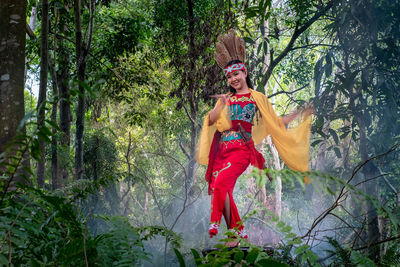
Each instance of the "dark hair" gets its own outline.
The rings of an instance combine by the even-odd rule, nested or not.
[[[247,75],[246,80],[247,86],[252,89],[253,89],[253,85],[251,81],[249,76],[249,72],[247,70]],[[233,61],[230,61],[226,64],[225,68],[231,65],[239,63],[243,63],[242,61],[238,60],[231,60]],[[235,89],[231,86],[229,86],[229,90],[234,94],[236,93],[236,89]]]

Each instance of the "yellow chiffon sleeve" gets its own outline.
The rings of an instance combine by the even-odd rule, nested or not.
[[[206,114],[203,120],[202,128],[200,134],[199,140],[196,147],[196,161],[200,164],[207,165],[209,160],[209,154],[214,135],[216,131],[222,132],[231,128],[231,122],[228,116],[228,110],[227,105],[221,112],[216,122],[209,126],[209,114],[211,111]],[[218,105],[220,100],[217,100],[216,106]]]
[[[311,114],[303,114],[300,123],[295,127],[288,129],[286,129],[281,117],[277,116],[271,104],[266,96],[258,92],[251,90],[252,95],[256,102],[258,110],[261,113],[262,119],[255,120],[252,132],[253,139],[256,144],[260,143],[268,134],[270,134],[273,142],[281,158],[288,167],[294,170],[301,171],[309,171],[309,152],[310,140]]]

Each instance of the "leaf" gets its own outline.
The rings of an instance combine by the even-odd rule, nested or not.
[[[358,135],[357,131],[353,131],[351,137],[353,141],[357,141],[357,137]]]
[[[333,195],[334,197],[335,194],[330,188],[328,185],[326,188],[329,194]]]
[[[200,257],[199,253],[197,252],[198,251],[192,248],[191,251],[195,259],[199,259]]]
[[[299,238],[295,238],[292,242],[293,244],[298,245],[302,243],[302,240]]]
[[[279,217],[275,216],[272,216],[270,220],[271,222],[275,222],[279,220]]]
[[[7,257],[6,257],[2,254],[0,254],[0,262],[1,266],[7,266],[9,265],[9,261]]]
[[[243,37],[244,41],[249,44],[253,44],[254,42],[254,40],[249,37]]]
[[[180,265],[180,267],[186,267],[184,259],[182,255],[178,249],[174,248],[173,249],[178,259],[178,261]]]
[[[261,24],[260,22],[260,29],[262,36],[265,36],[265,30],[264,23]]]
[[[292,239],[296,237],[296,234],[291,232],[289,233],[285,236],[285,239]]]
[[[244,257],[244,252],[241,250],[240,250],[236,253],[235,253],[234,257],[234,261],[237,263],[240,263]]]
[[[370,259],[369,258],[364,256],[360,253],[356,251],[352,251],[351,254],[351,259],[353,263],[357,264],[357,266],[363,266],[376,267],[375,263]]]
[[[317,62],[314,68],[314,72],[315,90],[315,95],[316,97],[319,96],[320,86],[321,81],[323,72],[321,72],[322,64],[322,59],[324,58],[320,58]]]
[[[263,45],[264,55],[268,55],[268,40],[266,37],[263,43]]]
[[[306,244],[299,246],[295,248],[294,253],[297,255],[299,255],[310,249],[310,246]]]
[[[283,228],[285,226],[284,222],[280,221],[279,221],[276,226],[278,228]]]
[[[285,233],[287,233],[291,231],[292,229],[292,227],[288,225],[284,227],[281,231]]]
[[[317,139],[319,140],[315,140],[315,141],[311,143],[311,147],[312,145],[313,147],[322,142],[324,140],[321,139]]]
[[[334,140],[337,145],[339,143],[339,139],[337,134],[336,131],[330,128],[329,131],[330,134]]]
[[[191,251],[195,260],[196,265],[198,265],[202,263],[201,257],[200,256],[198,252],[196,252],[198,251],[192,248]]]
[[[27,113],[21,121],[18,126],[17,131],[21,131],[26,124],[29,120],[30,118],[34,117],[33,114],[34,116],[34,111],[30,111],[32,112]]]
[[[263,46],[263,42],[259,43],[257,50],[257,54],[258,56]]]
[[[337,157],[337,158],[341,158],[342,156],[339,148],[337,147],[335,147],[333,148],[335,153]]]
[[[269,267],[288,267],[290,266],[284,263],[279,262],[273,259],[262,259],[256,262],[256,266]]]
[[[328,77],[331,75],[332,71],[332,59],[331,61],[330,53],[328,53],[325,58],[326,63],[324,68],[325,70],[325,76]]]
[[[56,130],[60,130],[59,126],[57,125],[58,124],[50,120],[46,119],[45,121],[51,126],[55,128]]]
[[[349,135],[350,131],[344,131],[346,132],[342,132],[344,133],[340,135],[340,139],[344,139],[345,138]]]
[[[257,257],[258,257],[259,251],[258,249],[254,248],[253,247],[246,257],[246,261],[249,263],[254,263]]]

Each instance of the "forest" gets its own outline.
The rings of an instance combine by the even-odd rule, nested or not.
[[[381,0],[37,0],[0,0],[0,266],[400,266],[400,165],[400,101],[400,1]],[[245,41],[247,69],[255,90],[267,96],[277,114],[282,116],[311,103],[315,110],[312,120],[310,150],[310,171],[302,172],[289,169],[281,159],[273,142],[269,137],[256,147],[264,156],[267,168],[261,173],[249,167],[236,183],[234,197],[250,238],[232,249],[223,245],[231,237],[223,222],[218,236],[209,239],[210,201],[205,180],[206,166],[196,163],[196,147],[205,115],[214,107],[215,99],[209,96],[228,92],[228,83],[213,57],[218,36],[231,29]],[[312,182],[304,183],[304,175]],[[202,253],[214,247],[212,252]]]

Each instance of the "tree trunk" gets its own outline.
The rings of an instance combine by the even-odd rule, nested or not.
[[[282,181],[281,179],[278,175],[276,178],[275,199],[275,203],[274,212],[277,216],[281,217],[282,211]],[[270,136],[269,135],[267,139],[267,143],[269,146],[274,159],[273,161],[274,167],[276,170],[280,170],[284,167],[283,162],[281,163],[278,152],[275,146],[273,145],[272,140]]]
[[[55,190],[62,187],[63,185],[61,177],[59,175],[58,157],[57,140],[57,130],[53,125],[52,129],[52,133],[51,156],[51,161],[52,185],[52,189]],[[57,124],[57,117],[58,101],[55,101],[52,106],[51,121],[55,124]],[[52,83],[54,97],[58,97],[58,91],[57,84],[56,80],[53,79],[53,85]]]
[[[54,101],[52,106],[51,121],[57,126],[57,117],[58,105],[60,101],[59,78],[62,80],[65,77],[59,76],[56,70],[57,55],[66,54],[62,47],[62,39],[53,38],[53,49],[54,57],[52,61],[49,55],[49,68],[51,71],[53,93]],[[53,125],[52,130],[51,160],[52,188],[54,190],[58,189],[63,187],[63,180],[61,176],[61,172],[59,156],[59,152],[57,130]],[[55,23],[54,28],[56,29],[58,28],[59,16],[58,11],[55,7],[54,12],[54,19]],[[60,52],[58,49],[57,44],[60,43],[61,47]],[[64,66],[59,64],[59,69],[64,69]],[[61,72],[64,73],[65,69]]]
[[[90,0],[90,18],[88,30],[89,31],[87,44],[84,43],[82,34],[81,17],[80,13],[81,11],[81,0],[75,0],[74,4],[75,26],[76,63],[77,69],[77,76],[79,84],[79,89],[78,104],[76,110],[76,134],[75,138],[76,142],[75,149],[75,180],[82,179],[84,170],[83,169],[83,141],[84,125],[85,103],[85,91],[83,85],[85,81],[86,62],[92,38],[93,32],[94,16],[95,0]]]
[[[370,244],[374,243],[378,241],[380,236],[377,213],[375,208],[369,200],[365,205],[365,209],[364,213],[367,217],[367,240]],[[367,182],[370,178],[376,177],[377,173],[377,169],[373,162],[369,161],[363,168],[364,179],[365,183],[363,184],[365,193],[373,197],[377,197],[377,184],[375,180]],[[366,131],[366,127],[362,115],[355,111],[356,120],[359,127],[360,133],[360,139],[359,148],[362,162],[368,161],[368,153]],[[368,250],[369,257],[378,263],[379,257],[379,246],[371,246]]]
[[[147,215],[148,213],[148,207],[149,201],[149,197],[151,197],[151,194],[150,193],[146,191],[145,196],[145,200],[143,208],[144,213]]]
[[[190,151],[190,160],[188,166],[188,176],[189,182],[188,180],[188,185],[191,186],[195,185],[196,182],[195,177],[195,170],[196,166],[195,155],[196,144],[197,134],[197,129],[195,124],[193,123],[192,122],[191,132]]]
[[[327,137],[329,133],[330,124],[330,120],[326,119],[324,122],[323,126],[322,131],[325,135],[325,137],[323,137],[323,142],[322,140],[321,144],[318,149],[316,163],[316,170],[323,172],[326,170],[326,158],[325,160],[327,145]]]
[[[20,123],[24,116],[24,84],[25,62],[26,23],[26,1],[6,0],[1,0],[0,3],[0,90],[0,153],[3,153],[5,149],[4,145],[11,141],[18,134],[17,130]],[[16,176],[15,181],[23,182],[25,179],[21,176]],[[25,165],[29,165],[29,161],[25,161]]]
[[[75,180],[82,179],[83,177],[83,143],[84,121],[84,117],[85,91],[82,85],[85,79],[85,64],[82,57],[83,55],[83,43],[82,39],[81,16],[80,14],[81,10],[81,0],[75,0],[74,4],[75,24],[75,29],[76,61],[77,73],[79,85],[79,91],[78,102],[76,110],[76,125],[75,148]]]
[[[36,27],[37,12],[37,8],[36,4],[37,4],[35,1],[33,8],[32,6],[31,17],[29,19],[29,26],[32,31],[34,31]],[[28,60],[29,59],[25,58],[25,66],[24,81],[26,81],[27,72],[28,68]],[[27,35],[27,38],[29,38],[29,35]]]
[[[70,148],[70,131],[72,118],[69,97],[69,90],[68,82],[70,79],[70,72],[69,57],[67,49],[64,45],[63,39],[59,39],[58,44],[59,48],[57,52],[58,56],[58,62],[57,83],[59,91],[60,101],[59,110],[60,108],[60,122],[59,122],[61,134],[60,142],[60,146],[64,152],[64,154],[69,154],[68,152]],[[58,173],[62,178],[63,184],[68,180],[67,160],[63,159],[59,160],[59,169]],[[61,25],[64,33],[67,29],[67,25]]]
[[[42,14],[41,18],[42,22],[41,29],[41,42],[40,47],[41,51],[40,74],[40,79],[39,96],[37,106],[37,124],[38,129],[39,129],[45,126],[45,114],[46,96],[48,76],[48,33],[49,29],[48,18],[49,9],[48,0],[42,0]],[[39,143],[41,154],[41,158],[37,164],[37,180],[38,186],[42,188],[44,187],[45,159],[46,149],[44,140],[39,139]]]
[[[58,149],[57,145],[58,141],[57,135],[57,131],[56,127],[52,126],[51,154],[51,171],[52,189],[55,190],[62,187],[62,180],[59,174],[59,164]],[[52,104],[51,120],[55,126],[57,124],[57,114],[59,99],[59,94],[57,85],[57,81],[56,64],[55,65],[56,60],[51,60],[49,56],[50,63],[49,64],[51,72],[52,80],[52,85],[54,102]],[[58,54],[57,53],[57,49],[56,40],[54,39],[53,47],[54,55]],[[55,12],[56,21],[57,19],[57,13]]]
[[[342,157],[342,165],[345,170],[350,169],[349,158],[350,149],[351,141],[351,134],[349,134],[342,142],[342,152],[343,150]],[[350,129],[351,125],[350,121],[345,119],[343,122],[343,125],[349,127]]]
[[[191,129],[190,152],[190,160],[188,166],[188,186],[191,187],[194,183],[195,176],[194,173],[196,163],[194,159],[195,157],[195,150],[197,135],[197,130],[195,122],[197,114],[198,109],[196,104],[197,102],[195,92],[195,79],[196,67],[195,63],[196,59],[195,47],[194,10],[194,4],[192,0],[187,0],[189,26],[188,30],[189,40],[189,45],[188,52],[190,63],[190,69],[188,73],[189,77],[188,82],[188,92],[190,100],[189,102],[190,108],[190,115],[193,120],[191,120]]]
[[[0,152],[4,151],[3,145],[9,142],[17,133],[17,128],[24,115],[24,79],[25,45],[26,36],[25,33],[26,5],[25,1],[2,0],[0,3],[0,25],[4,25],[0,29],[0,91],[1,95],[0,100]]]
[[[276,178],[276,185],[274,195],[274,206],[273,208],[275,215],[281,217],[282,209],[282,183],[281,179],[278,175]],[[278,152],[273,144],[270,136],[267,136],[266,142],[268,145],[273,156],[273,165],[276,170],[280,170],[283,168],[283,164],[281,164]],[[263,55],[263,68],[265,73],[270,64],[270,52],[266,49],[268,52]],[[269,20],[264,20],[264,35],[263,37],[266,41],[270,32],[270,27]],[[267,80],[264,86],[264,94],[268,96],[268,90],[269,84]],[[276,86],[272,89],[276,90]],[[268,12],[268,9],[265,11]],[[278,81],[275,83],[278,84]]]

